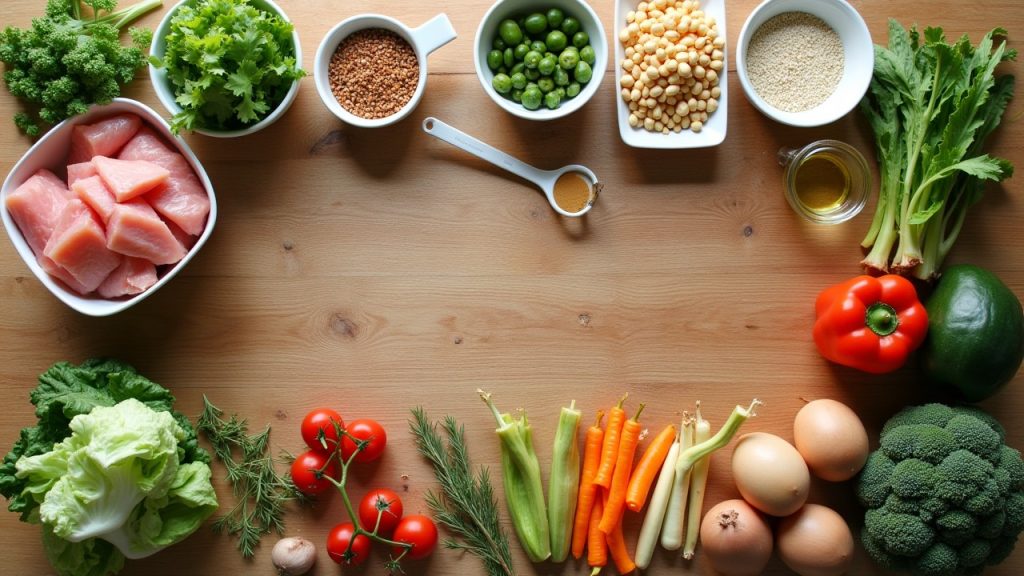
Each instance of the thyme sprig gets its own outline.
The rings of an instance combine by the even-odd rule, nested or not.
[[[441,492],[427,492],[426,501],[437,522],[460,537],[462,541],[449,538],[444,541],[446,548],[465,550],[481,558],[489,576],[515,576],[511,556],[507,532],[500,526],[497,500],[494,495],[488,469],[482,466],[474,471],[471,465],[465,440],[464,428],[451,416],[446,416],[441,425],[446,441],[438,431],[437,424],[431,421],[423,409],[419,407],[412,410],[413,418],[409,423],[420,453],[431,462],[437,480],[441,486]]]

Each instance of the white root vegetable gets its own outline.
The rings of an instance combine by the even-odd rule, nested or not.
[[[316,559],[316,549],[313,543],[301,537],[287,537],[278,541],[272,549],[271,559],[280,576],[300,576],[307,573],[312,567]]]
[[[711,455],[709,454],[695,464],[691,473],[691,480],[685,532],[685,544],[683,550],[683,557],[688,560],[693,558],[698,539],[702,517],[703,504],[709,469]],[[711,438],[711,424],[701,417],[700,404],[698,400],[696,410],[695,443],[699,444]]]
[[[661,539],[660,539],[662,547],[668,550],[677,550],[682,546],[684,525],[683,516],[686,506],[690,482],[690,469],[680,473],[677,467],[673,477],[673,482],[662,528]],[[685,413],[680,429],[679,453],[681,454],[694,445],[694,420]]]
[[[646,569],[650,564],[668,506],[674,477],[675,462],[680,450],[678,435],[676,441],[672,444],[660,471],[639,535],[634,562],[639,569]]]

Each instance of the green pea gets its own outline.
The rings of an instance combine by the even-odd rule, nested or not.
[[[503,54],[503,61],[505,66],[509,68],[513,66],[515,62],[513,50],[512,48],[506,48]]]
[[[517,73],[521,73],[526,70],[524,62],[518,62],[512,67],[510,71],[510,75],[513,75]]]
[[[493,50],[488,53],[487,58],[487,63],[488,67],[492,70],[496,70],[502,65],[503,61],[503,56],[501,51],[497,50]]]
[[[540,72],[535,68],[531,68],[533,69],[527,67],[524,71],[524,73],[528,80],[535,81],[541,77]]]
[[[572,17],[566,17],[563,21],[560,26],[560,30],[567,36],[572,36],[580,31],[581,26],[579,21]]]
[[[499,74],[495,75],[492,81],[492,87],[501,94],[508,94],[512,89],[512,81],[510,77],[505,74]]]
[[[546,16],[548,25],[553,28],[559,27],[562,23],[564,19],[563,11],[557,8],[553,8],[548,10]]]
[[[530,110],[537,110],[541,105],[543,94],[538,88],[528,88],[523,93],[521,98],[523,107]]]
[[[559,66],[556,66],[553,71],[552,77],[556,85],[561,86],[567,86],[571,80],[567,71],[563,69]]]
[[[534,50],[530,50],[525,56],[523,61],[525,65],[528,69],[536,69],[543,57],[540,52]]]
[[[558,62],[556,58],[552,56],[545,56],[539,63],[537,68],[541,74],[546,76],[551,75],[556,68],[558,68]]]
[[[575,68],[574,75],[575,80],[581,84],[585,84],[591,80],[593,72],[592,68],[586,62],[580,61]]]
[[[505,43],[506,47],[518,44],[522,39],[523,35],[519,25],[514,21],[510,19],[505,19],[499,25],[499,34],[501,38]]]
[[[531,34],[539,34],[547,28],[548,24],[546,16],[540,13],[534,13],[525,18],[524,24],[527,31]]]
[[[532,82],[528,82],[525,88],[524,87],[524,91],[527,90],[534,89],[539,90],[539,86],[536,83]]]
[[[546,35],[545,42],[546,47],[553,52],[560,52],[567,46],[567,39],[566,34],[558,30],[553,30]]]
[[[552,92],[559,95],[560,100],[562,100],[566,99],[566,91],[564,87],[558,87]]]
[[[587,63],[592,66],[596,59],[596,54],[592,46],[587,45],[580,49],[579,54],[581,60]]]
[[[507,67],[503,66],[500,66],[496,72],[498,74],[504,74],[508,75],[509,71]]]
[[[572,44],[577,47],[581,49],[589,44],[589,35],[583,31],[579,31],[574,34],[572,38]]]
[[[538,40],[531,43],[530,49],[538,52],[542,54],[548,50],[544,42]]]
[[[511,97],[513,101],[517,102],[521,102],[522,97],[523,93],[523,90],[519,89],[513,89],[511,93]]]
[[[511,81],[513,88],[518,89],[524,89],[527,83],[527,78],[522,72],[518,72],[511,75]]]
[[[567,48],[566,50],[562,51],[558,58],[560,67],[566,70],[571,70],[575,69],[580,61],[580,57],[579,52],[574,49],[571,50]]]
[[[547,108],[552,109],[556,109],[560,104],[561,98],[555,90],[544,95],[544,103]]]
[[[514,58],[518,61],[522,61],[530,49],[529,45],[525,44],[518,44],[513,50],[513,54]]]
[[[566,88],[566,97],[570,99],[578,95],[581,91],[581,85],[577,82],[571,82]]]
[[[546,93],[550,92],[555,89],[555,84],[553,80],[549,77],[542,77],[537,80],[537,84],[542,93]]]
[[[503,51],[507,47],[505,42],[499,37],[494,38],[493,45],[493,49],[500,51]]]

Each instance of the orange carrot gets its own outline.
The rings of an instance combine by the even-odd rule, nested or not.
[[[605,536],[598,527],[603,510],[602,498],[595,498],[589,521],[587,553],[587,559],[588,565],[595,568],[593,574],[599,573],[599,568],[607,565],[607,544]]]
[[[676,435],[676,428],[670,424],[658,434],[645,451],[631,475],[626,495],[626,505],[632,512],[639,512],[643,507],[651,487],[661,468]]]
[[[598,411],[595,424],[586,431],[584,455],[571,549],[573,557],[577,559],[581,559],[586,543],[591,513],[594,506],[598,487],[592,482],[597,471],[601,455],[601,449],[604,433],[600,425],[604,412]]]
[[[629,574],[635,570],[636,566],[629,554],[624,538],[622,523],[617,521],[611,532],[607,534],[607,542],[610,554],[618,572],[621,575]]]
[[[634,417],[624,423],[621,435],[618,454],[614,469],[614,474],[611,487],[608,491],[609,499],[605,506],[599,527],[604,534],[611,534],[615,526],[619,524],[624,511],[626,494],[641,429],[638,419],[644,408],[644,404],[642,404]]]
[[[594,483],[601,487],[606,489],[610,488],[613,477],[614,467],[616,463],[621,433],[625,418],[625,413],[622,407],[628,393],[609,412],[609,417],[603,441],[600,464],[594,479]]]

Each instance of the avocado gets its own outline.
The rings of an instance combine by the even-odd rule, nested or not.
[[[929,380],[937,385],[954,388],[967,401],[976,402],[992,396],[1011,380],[1018,370],[1024,357],[1024,315],[1020,301],[1010,289],[993,273],[972,265],[956,265],[946,270],[926,305],[929,321],[929,332],[922,349],[923,369]]]

